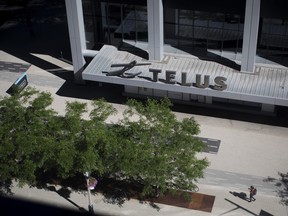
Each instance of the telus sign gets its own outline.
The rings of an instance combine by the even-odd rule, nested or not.
[[[202,83],[202,75],[200,74],[196,74],[196,83],[188,83],[187,80],[187,74],[186,72],[182,72],[181,75],[181,81],[180,85],[185,86],[194,86],[200,88],[207,88],[209,87],[215,90],[222,91],[226,89],[227,88],[227,84],[224,82],[228,79],[227,78],[220,76],[215,77],[214,80],[214,85],[210,85],[210,76],[208,75],[204,75],[204,80]],[[176,84],[175,75],[176,75],[176,71],[168,70],[166,70],[165,83],[172,84]],[[160,69],[151,69],[150,67],[149,72],[153,72],[153,77],[152,81],[155,82],[159,81],[158,76],[158,74],[162,72],[162,70]]]
[[[204,75],[204,79],[202,83],[202,75],[200,74],[196,74],[196,83],[188,83],[187,80],[187,73],[182,71],[181,76],[181,81],[180,85],[185,86],[192,86],[205,89],[206,88],[210,88],[215,90],[222,91],[226,89],[228,85],[224,82],[228,79],[227,78],[220,76],[215,77],[213,85],[210,84],[210,76],[208,75]],[[102,73],[105,73],[107,77],[108,76],[118,76],[124,78],[134,78],[142,73],[140,72],[132,74],[131,73],[127,73],[125,72],[136,66],[150,65],[152,63],[137,63],[136,61],[132,61],[132,62],[124,64],[112,64],[111,67],[121,67],[123,68],[117,70],[111,71],[102,71]],[[175,75],[176,75],[176,71],[168,70],[166,70],[165,83],[170,84],[176,84]],[[159,80],[158,75],[163,72],[162,71],[161,69],[157,69],[149,68],[149,72],[153,73],[153,77],[152,81],[154,82],[158,82]]]

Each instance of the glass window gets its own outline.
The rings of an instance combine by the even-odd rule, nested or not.
[[[288,66],[288,62],[287,64],[288,58],[288,20],[282,19],[275,19],[261,18],[260,21],[259,28],[258,43],[257,50],[257,54],[266,59]]]
[[[136,22],[136,40],[139,41],[144,41],[148,42],[148,30],[147,13],[147,8],[142,6],[135,6],[135,10],[136,16],[135,18]]]
[[[147,12],[146,7],[138,6],[129,6],[131,5],[123,7],[123,20],[121,26],[121,30],[123,34],[123,39],[133,40],[136,41],[140,40],[144,40],[148,41],[148,31],[147,16]]]
[[[165,39],[164,42],[183,50],[190,50],[194,53],[207,56],[208,55],[207,51],[209,50],[223,51],[223,50],[236,53],[241,51],[243,36],[243,30],[244,26],[243,23],[244,19],[238,15],[221,13],[217,12],[197,11],[182,9],[165,8],[164,13],[164,28],[165,32],[164,35]]]
[[[241,22],[243,21],[239,15],[229,14],[225,14],[225,18],[223,24],[223,50],[225,51],[234,52],[236,53],[241,52],[242,49],[243,33],[244,24]]]
[[[83,0],[83,8],[86,38],[90,38],[88,42],[93,41],[94,44],[109,44],[114,45],[118,47],[122,45],[124,39],[129,40],[137,41],[138,40],[144,41],[148,41],[147,9],[147,6],[142,6],[127,4],[107,3],[106,1],[96,0],[98,1],[90,0]]]

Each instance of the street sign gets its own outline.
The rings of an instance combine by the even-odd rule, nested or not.
[[[6,92],[11,95],[13,95],[13,94],[21,92],[28,84],[28,81],[26,72],[22,74],[10,87]]]

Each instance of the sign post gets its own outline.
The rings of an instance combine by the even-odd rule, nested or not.
[[[89,213],[92,215],[94,215],[93,203],[91,197],[91,190],[93,190],[97,183],[97,180],[95,178],[91,178],[89,174],[89,172],[85,172],[84,174],[86,181],[88,196],[89,206],[88,204]],[[95,181],[91,182],[91,179]]]

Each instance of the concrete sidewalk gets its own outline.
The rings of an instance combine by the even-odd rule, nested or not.
[[[95,211],[111,215],[182,215],[180,216],[189,215],[260,215],[288,216],[288,211],[287,206],[280,204],[281,199],[278,195],[277,191],[285,191],[279,180],[278,172],[287,173],[287,169],[288,159],[287,155],[288,149],[288,132],[287,128],[247,122],[196,115],[181,113],[175,113],[179,119],[192,116],[197,120],[201,128],[201,132],[198,136],[220,140],[219,152],[213,154],[209,153],[201,153],[198,157],[207,157],[210,162],[210,165],[205,174],[205,178],[199,181],[199,193],[215,196],[215,202],[211,213],[176,207],[168,205],[159,204],[160,209],[159,211],[147,204],[142,204],[135,200],[126,201],[121,208],[115,204],[105,203],[101,194],[95,194],[92,198]],[[54,99],[53,107],[59,114],[63,114],[65,109],[65,102],[77,100],[84,102],[89,102],[89,100],[60,96],[56,93],[66,81],[33,65],[27,70],[29,85],[34,87],[42,91],[50,91]],[[15,186],[12,191],[17,196],[65,207],[76,209],[80,206],[87,209],[88,205],[88,197],[84,194],[73,192],[71,194],[69,200],[65,199],[54,192],[25,187],[19,188]],[[0,96],[8,95],[5,92],[18,77],[21,73],[0,71]],[[248,193],[247,188],[251,185],[255,185],[258,190],[256,197],[256,201],[250,203],[234,196],[230,192],[243,192]],[[8,54],[0,50],[0,61],[20,63],[29,63]],[[118,114],[109,118],[108,121],[114,122],[121,117],[121,113],[125,108],[123,104],[111,103],[118,110]],[[46,61],[53,61],[53,64],[66,69],[71,69],[71,65],[53,58],[47,55]]]
[[[215,196],[215,200],[211,214],[207,212],[176,207],[171,205],[156,204],[156,207],[152,207],[149,203],[141,203],[137,200],[132,199],[126,202],[121,206],[105,202],[104,197],[100,194],[96,194],[92,196],[94,211],[99,214],[108,215],[137,215],[142,216],[150,215],[161,216],[174,215],[178,216],[193,215],[203,216],[214,215],[239,215],[244,216],[259,215],[264,212],[269,213],[271,215],[283,216],[287,215],[286,207],[279,205],[279,199],[274,196],[265,196],[260,194],[256,196],[256,201],[251,203],[234,196],[230,193],[228,188],[218,187],[200,184],[199,186],[201,192],[207,194]],[[67,200],[55,192],[25,187],[21,189],[15,186],[12,191],[18,197],[28,199],[32,201],[48,204],[59,207],[71,209],[76,211],[80,208],[85,208],[88,212],[88,198],[87,194],[72,192]],[[56,189],[60,189],[59,185]]]

